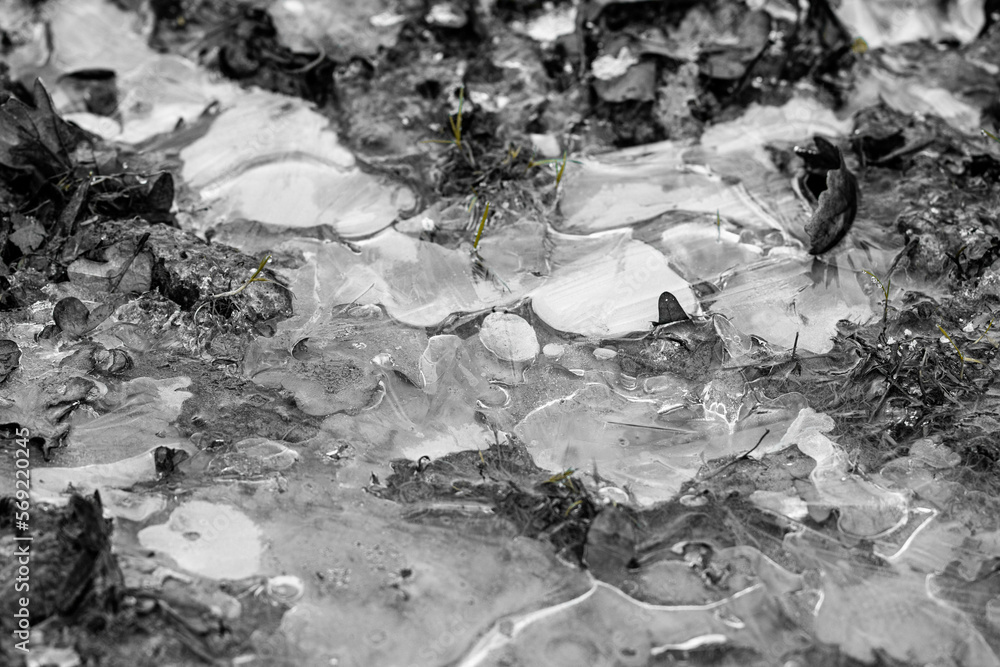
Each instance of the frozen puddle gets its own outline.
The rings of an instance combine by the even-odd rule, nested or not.
[[[405,188],[391,185],[361,171],[352,154],[340,146],[326,119],[303,102],[269,92],[258,91],[240,94],[213,120],[207,133],[181,151],[184,179],[212,207],[208,218],[199,217],[202,224],[243,218],[290,227],[328,226],[340,235],[350,238],[369,235],[387,226],[403,211],[413,208],[414,196]]]
[[[763,664],[826,664],[845,659],[940,665],[1000,666],[1000,599],[993,562],[1000,554],[1000,530],[981,519],[955,516],[966,490],[939,477],[958,464],[956,454],[930,437],[909,444],[907,454],[869,471],[847,457],[832,414],[816,412],[798,386],[768,393],[768,378],[825,369],[838,330],[882,317],[882,295],[868,273],[885,276],[902,248],[883,231],[894,221],[861,215],[842,244],[816,258],[803,228],[813,209],[773,156],[820,135],[845,140],[854,123],[799,89],[781,106],[750,105],[740,118],[708,127],[698,143],[668,141],[575,160],[560,184],[558,205],[496,219],[474,250],[464,205],[415,211],[417,196],[405,186],[363,170],[322,113],[304,101],[223,81],[181,57],[155,53],[112,2],[52,0],[54,54],[45,59],[41,33],[10,62],[14,73],[52,76],[98,67],[114,71],[120,99],[115,115],[99,117],[78,109],[69,89],[53,82],[53,98],[68,117],[102,136],[176,159],[178,217],[184,225],[263,257],[294,295],[294,313],[227,362],[228,381],[290,423],[228,442],[208,426],[186,439],[177,426],[186,402],[204,401],[188,376],[118,382],[71,372],[57,393],[66,402],[91,401],[64,423],[34,417],[52,408],[26,376],[71,368],[71,354],[38,342],[36,324],[9,333],[23,352],[23,377],[7,386],[19,395],[0,403],[5,423],[24,423],[44,438],[66,440],[32,475],[38,500],[62,502],[68,489],[101,493],[107,514],[116,518],[118,551],[133,559],[139,544],[150,571],[201,587],[239,580],[282,612],[275,624],[301,665],[620,665],[755,660]],[[393,35],[399,22],[384,2],[376,26],[357,2],[334,8],[292,0],[272,3],[280,25],[317,41],[342,36],[373,50]],[[976,128],[978,112],[940,82],[914,80],[879,60],[864,69],[860,92],[904,111],[935,112],[959,129]],[[941,12],[943,35],[965,40],[981,22],[975,6]],[[890,302],[906,291],[932,296],[941,288],[903,270],[893,275]],[[880,24],[880,12],[847,1],[839,11],[857,25]],[[926,22],[906,22],[884,43],[937,32]],[[561,32],[568,17],[558,15],[560,26],[527,25],[530,36]],[[93,334],[110,348],[120,342],[104,329]],[[178,476],[158,487],[165,465]]]
[[[259,530],[243,512],[232,506],[193,500],[181,505],[174,510],[165,524],[149,526],[138,532],[139,543],[146,548],[154,550],[173,559],[180,567],[190,572],[214,579],[240,579],[257,573],[260,567],[261,545]]]

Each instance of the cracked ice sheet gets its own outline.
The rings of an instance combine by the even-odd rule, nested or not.
[[[53,52],[51,60],[46,58],[44,30],[26,44],[16,48],[8,55],[13,78],[29,83],[36,76],[43,77],[57,109],[65,118],[109,140],[137,143],[158,134],[174,131],[180,122],[189,123],[196,121],[213,101],[227,105],[242,92],[238,85],[207,73],[185,58],[162,54],[149,47],[134,14],[125,12],[114,4],[100,0],[53,0],[45,5]],[[63,88],[62,76],[69,73],[97,69],[114,71],[118,103],[115,117],[102,116],[76,109]]]
[[[809,476],[824,504],[839,509],[838,527],[842,532],[855,537],[875,538],[892,532],[904,525],[908,518],[908,500],[906,494],[883,488],[849,472],[849,461],[842,449],[824,434],[832,430],[835,424],[832,418],[811,408],[803,408],[778,442],[764,446],[752,453],[751,457],[759,459],[768,453],[778,452],[793,444],[817,462]]]
[[[791,349],[798,333],[798,348],[821,354],[832,349],[838,321],[845,319],[861,323],[873,317],[870,298],[860,287],[856,274],[838,269],[810,256],[772,254],[777,255],[740,268],[722,279],[722,293],[706,296],[704,305],[707,309],[725,315],[738,329],[760,337],[777,346]]]
[[[352,154],[340,144],[327,119],[302,100],[262,91],[251,91],[240,96],[212,122],[206,134],[181,151],[184,179],[210,206],[211,214],[201,221],[203,225],[240,217],[291,227],[331,226],[339,235],[351,238],[367,236],[388,226],[402,210],[412,207],[416,199],[407,188],[382,182],[359,169]]]
[[[932,576],[898,562],[892,567],[857,552],[845,545],[803,526],[785,536],[783,545],[786,553],[817,576],[810,577],[810,587],[799,595],[801,612],[797,616],[802,628],[818,641],[835,645],[846,654],[865,663],[872,663],[878,654],[906,664],[935,665],[980,665],[996,667],[1000,662],[988,643],[996,635],[981,634],[983,609],[970,600],[942,602],[931,589]]]
[[[589,591],[574,599],[539,611],[500,621],[460,663],[460,667],[483,667],[507,665],[547,665],[648,664],[658,656],[673,651],[688,651],[713,646],[750,649],[776,660],[790,647],[803,644],[795,628],[787,623],[776,595],[786,591],[770,591],[765,584],[758,583],[719,602],[705,605],[665,606],[639,602],[606,583],[597,581]]]
[[[788,178],[778,173],[765,148],[770,143],[792,143],[808,139],[817,133],[832,136],[846,135],[851,129],[850,118],[841,120],[817,101],[807,97],[795,97],[780,108],[752,104],[740,118],[708,128],[697,146],[668,141],[628,149],[586,160],[574,170],[567,170],[564,186],[562,231],[581,233],[625,226],[647,221],[663,215],[669,220],[685,217],[692,212],[715,213],[742,226],[754,228],[784,230],[799,238],[805,238],[802,226],[808,218],[808,210],[797,200]]]
[[[496,618],[574,598],[588,589],[586,573],[562,565],[544,544],[512,535],[483,514],[464,517],[461,532],[450,526],[454,517],[438,517],[431,512],[414,522],[400,518],[398,506],[361,494],[342,498],[333,509],[304,516],[293,508],[304,506],[307,498],[294,498],[310,493],[320,497],[307,501],[327,504],[328,477],[319,476],[312,493],[299,484],[289,488],[290,499],[274,495],[260,501],[275,505],[260,526],[268,546],[265,563],[272,571],[298,575],[307,583],[304,596],[281,620],[282,633],[309,659],[308,664],[436,666],[455,663]],[[411,573],[404,578],[396,574],[405,568]]]
[[[186,451],[191,455],[197,451],[191,444],[182,439],[172,424],[180,413],[183,402],[193,395],[185,390],[191,382],[189,378],[182,377],[160,380],[137,378],[124,384],[118,396],[105,398],[105,403],[113,406],[103,415],[92,417],[82,416],[82,411],[72,415],[72,427],[65,446],[53,450],[53,466],[38,466],[33,472],[33,492],[44,499],[55,500],[71,485],[77,491],[99,490],[105,488],[127,488],[139,482],[156,480],[158,476],[154,458],[154,451],[161,446]]]
[[[551,276],[536,277],[527,269],[503,275],[503,284],[474,276],[470,254],[420,240],[390,229],[357,244],[357,254],[344,245],[299,239],[283,243],[278,250],[303,254],[307,264],[294,271],[288,286],[297,295],[296,314],[282,329],[307,329],[310,322],[320,322],[324,317],[320,304],[381,303],[398,322],[415,327],[437,326],[456,313],[467,313],[512,303],[530,295],[534,312],[550,326],[558,330],[600,338],[648,329],[656,318],[659,293],[671,290],[688,313],[698,311],[691,287],[670,268],[662,253],[647,245],[632,239],[629,231],[608,233],[589,237],[564,237],[553,255]],[[585,310],[579,307],[581,301],[589,305]]]
[[[589,243],[594,243],[593,250],[562,263],[557,256],[553,261],[552,276],[530,293],[534,312],[553,329],[595,337],[611,337],[637,331],[647,331],[658,317],[657,303],[660,294],[665,290],[673,293],[687,313],[696,313],[697,306],[689,284],[672,269],[661,252],[646,244],[632,239],[630,231],[609,233],[590,238]]]
[[[471,312],[514,302],[525,294],[543,280],[524,272],[503,276],[509,292],[501,286],[474,276],[471,259],[468,253],[419,240],[389,228],[367,240],[357,243],[358,253],[342,244],[302,239],[290,240],[279,247],[280,252],[300,253],[306,260],[305,264],[292,272],[288,285],[296,297],[296,315],[281,325],[282,330],[307,330],[327,319],[330,305],[351,303],[382,304],[391,317],[406,325],[417,327],[437,326],[455,313]]]
[[[554,399],[529,413],[515,429],[515,433],[523,440],[537,465],[554,473],[570,468],[588,470],[594,464],[602,477],[628,489],[640,505],[648,505],[673,498],[685,482],[693,478],[707,461],[745,452],[752,448],[767,427],[773,429],[790,421],[798,405],[793,399],[788,402],[794,407],[784,407],[777,402],[760,410],[756,418],[744,420],[731,430],[727,422],[694,418],[668,422],[657,417],[658,401],[649,398],[632,399],[604,384],[590,383],[568,396]]]
[[[959,611],[930,597],[923,577],[898,577],[880,574],[863,578],[829,570],[823,573],[822,598],[814,617],[814,629],[817,640],[839,646],[847,655],[867,663],[873,662],[877,654],[887,655],[893,659],[911,664],[966,665],[981,667],[999,667],[1000,661],[968,617]]]

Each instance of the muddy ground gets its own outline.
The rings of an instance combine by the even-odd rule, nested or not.
[[[993,2],[871,3],[886,14],[866,22],[824,2],[415,2],[344,3],[326,14],[321,2],[92,1],[82,10],[130,17],[123,42],[144,45],[143,58],[180,57],[204,76],[216,101],[128,140],[142,112],[127,106],[125,71],[66,54],[105,46],[58,25],[67,3],[3,0],[0,33],[0,405],[3,439],[1,654],[9,665],[556,664],[554,655],[577,656],[583,664],[975,665],[1000,661],[997,585],[1000,575],[1000,458],[995,317],[1000,309],[1000,9]],[[685,224],[771,253],[799,253],[812,285],[851,285],[865,315],[834,318],[820,345],[789,330],[783,343],[730,319],[726,279],[684,273],[691,298],[664,286],[643,330],[560,328],[570,307],[550,296],[560,320],[517,284],[557,277],[553,238],[610,229],[588,220],[603,173],[622,182],[658,179],[655,150],[709,150],[722,127],[743,127],[731,143],[759,145],[777,181],[794,186],[795,229],[760,229],[708,203],[674,205],[627,220],[634,240],[668,244],[662,230]],[[221,577],[158,558],[141,533],[205,488],[231,489],[209,500],[256,507],[279,522],[351,508],[344,542],[384,534],[377,570],[348,611],[385,617],[388,636],[331,658],[315,635],[288,631],[303,589],[333,609],[349,586],[344,568],[307,566]],[[247,214],[217,214],[208,192],[229,182],[186,170],[229,109],[278,103],[258,92],[278,93],[325,119],[358,175],[332,188],[393,193],[337,203],[384,222],[283,225]],[[532,365],[564,403],[590,373],[613,378],[617,389],[667,376],[681,398],[642,427],[691,439],[692,420],[720,420],[740,445],[692,456],[693,471],[665,490],[648,481],[651,473],[551,463],[527,433],[553,434],[530,420],[545,402],[525,389],[521,363]],[[394,545],[417,542],[422,531],[487,536],[501,546],[476,556],[487,579],[505,557],[544,572],[546,594],[489,609],[448,641],[407,647],[392,629],[453,603],[432,597],[467,575],[468,561],[448,561],[429,583]],[[427,265],[459,258],[480,296],[452,300],[424,324],[397,302],[373,298],[365,277],[328,303],[298,287],[313,266],[376,264],[363,242],[389,225],[419,243]],[[467,349],[491,386],[448,369],[467,401],[444,412],[476,435],[446,451],[398,444],[379,453],[372,410],[409,412],[417,399],[439,406],[424,359],[433,350],[460,360]],[[617,615],[615,590],[662,613],[703,604],[705,629],[675,640],[660,628],[635,640],[588,615]],[[787,110],[805,95],[845,129],[783,140],[781,125],[738,123],[761,109]],[[602,600],[562,624],[612,638],[576,652],[547,645],[545,637],[583,638],[530,616],[560,599],[552,590]],[[31,654],[17,649],[17,545],[31,535]],[[497,308],[530,327],[528,354],[490,346]],[[350,329],[347,352],[292,329],[313,305],[325,331]],[[758,162],[734,162],[711,183],[719,192],[742,183],[754,202]],[[857,640],[850,617],[899,617],[886,639]],[[37,473],[30,498],[14,484],[20,457]],[[899,592],[926,576],[936,583],[919,604]],[[634,419],[610,399],[593,398],[604,419]],[[918,556],[903,555],[917,534],[937,531]],[[947,619],[927,626],[907,618],[905,608]],[[115,415],[109,426],[78,441],[96,419]],[[496,258],[505,243],[520,255],[513,265]],[[765,587],[775,598],[739,607]],[[155,446],[104,448],[144,437]],[[504,597],[470,583],[472,597]],[[240,135],[205,151],[225,153]],[[279,514],[260,497],[284,498]],[[130,515],[152,497],[166,502]],[[660,627],[646,616],[629,627]]]

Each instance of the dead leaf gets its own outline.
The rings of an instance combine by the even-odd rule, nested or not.
[[[86,305],[76,297],[66,297],[57,302],[53,310],[53,319],[61,331],[71,335],[80,336],[89,330],[89,320],[90,312]]]
[[[856,178],[847,168],[841,152],[838,148],[839,168],[830,170],[827,174],[827,188],[819,195],[818,206],[811,219],[804,227],[811,240],[810,253],[816,255],[821,254],[831,249],[842,240],[850,228],[856,216],[859,197],[859,191]]]
[[[57,115],[50,97],[40,80],[36,80],[33,88],[34,108],[30,107],[11,95],[0,106],[0,165],[19,170],[33,170],[47,179],[72,169],[73,164],[70,154],[78,144],[91,138],[88,134],[76,126],[66,122]]]

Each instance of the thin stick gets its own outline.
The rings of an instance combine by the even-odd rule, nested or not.
[[[748,451],[718,469],[709,475],[701,479],[702,482],[714,477],[735,464],[740,461],[746,459],[759,447],[770,432],[770,429],[766,429],[756,444]]]
[[[116,291],[125,275],[133,263],[136,258],[141,252],[151,233],[146,232],[141,236],[132,255],[114,281],[109,291],[114,292]]]

